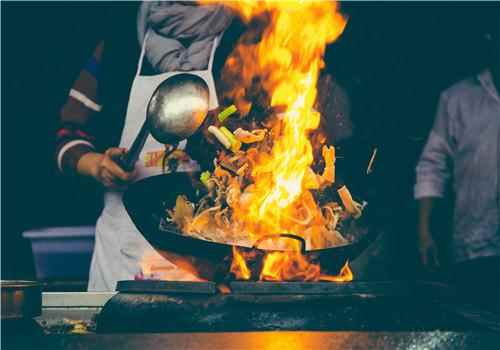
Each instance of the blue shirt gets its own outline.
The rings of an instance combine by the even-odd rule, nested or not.
[[[435,122],[416,169],[415,198],[434,197],[442,197],[447,180],[453,175],[456,196],[455,205],[452,250],[454,261],[458,262],[486,256],[500,256],[500,237],[499,224],[500,208],[499,204],[500,190],[499,182],[500,172],[500,96],[496,89],[490,72],[486,70],[476,77],[461,81],[442,93]]]

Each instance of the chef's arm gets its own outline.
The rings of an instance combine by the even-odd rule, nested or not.
[[[439,265],[437,250],[432,233],[432,228],[430,227],[433,209],[438,198],[442,198],[444,194],[446,183],[450,176],[450,162],[453,156],[453,151],[454,147],[451,135],[452,125],[447,108],[447,97],[443,94],[441,97],[435,122],[418,163],[416,170],[416,184],[414,190],[415,199],[417,199],[419,209],[417,230],[418,234],[419,250],[422,263],[427,266]]]
[[[94,118],[99,118],[101,107],[99,99],[99,71],[104,45],[101,41],[95,49],[91,57],[81,72],[71,88],[66,102],[61,110],[60,118],[61,124],[57,134],[56,158],[58,167],[62,173],[70,175],[79,175],[93,178],[108,188],[120,189],[124,184],[130,180],[131,174],[126,172],[117,165],[116,160],[126,151],[119,148],[111,148],[102,153],[96,150],[93,133],[89,126]]]
[[[123,170],[115,160],[123,155],[126,150],[121,148],[110,148],[103,153],[103,154],[95,152],[88,152],[82,155],[79,159],[76,166],[76,170],[79,175],[91,177],[106,187],[118,190],[124,189],[126,184],[131,180],[132,174]]]
[[[77,175],[77,165],[81,157],[89,153],[96,152],[95,139],[89,125],[93,118],[98,118],[101,107],[98,94],[98,83],[99,69],[103,48],[103,44],[101,41],[96,47],[91,57],[81,71],[69,91],[67,99],[60,112],[60,124],[56,136],[56,159],[59,170],[63,173],[69,175]]]

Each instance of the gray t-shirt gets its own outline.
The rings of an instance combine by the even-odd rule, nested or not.
[[[452,250],[454,261],[459,262],[485,256],[500,256],[499,202],[500,152],[500,97],[493,83],[491,74],[487,69],[476,77],[461,81],[442,93],[435,122],[416,169],[416,183],[414,191],[416,199],[427,197],[442,197],[447,179],[453,174],[455,194],[456,193]]]

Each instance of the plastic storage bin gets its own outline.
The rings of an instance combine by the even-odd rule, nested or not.
[[[88,279],[91,258],[94,244],[95,230],[95,226],[79,226],[77,227],[54,227],[25,231],[23,237],[30,240],[34,258],[37,280],[68,280],[83,281]]]

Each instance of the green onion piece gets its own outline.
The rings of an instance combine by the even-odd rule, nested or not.
[[[231,144],[231,148],[233,152],[234,152],[238,151],[241,147],[241,143],[234,135],[230,130],[223,126],[218,129],[227,137]]]
[[[200,176],[200,180],[206,187],[209,179],[210,179],[211,175],[210,171],[207,171],[203,172]]]
[[[231,115],[237,111],[237,109],[235,105],[231,105],[222,111],[218,114],[218,119],[221,123],[225,120]]]

